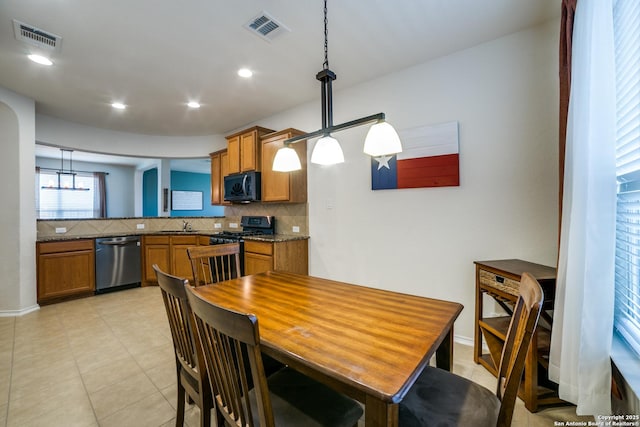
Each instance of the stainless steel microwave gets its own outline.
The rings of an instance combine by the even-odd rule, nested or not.
[[[261,196],[261,176],[260,172],[251,171],[243,173],[231,175],[224,177],[224,200],[232,202],[246,202],[259,201]]]

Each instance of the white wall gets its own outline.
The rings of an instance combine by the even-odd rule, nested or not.
[[[0,209],[0,230],[3,240],[0,251],[0,315],[12,315],[24,313],[37,308],[36,297],[35,241],[36,231],[34,186],[35,150],[35,104],[32,100],[0,87],[0,145],[3,153],[0,159],[0,179],[3,183],[0,192],[2,201]]]
[[[462,302],[466,306],[455,327],[458,338],[473,339],[474,289],[474,260],[518,258],[554,266],[557,253],[558,132],[557,31],[556,21],[411,68],[344,91],[338,91],[340,74],[334,86],[334,124],[382,111],[397,129],[457,120],[460,128],[460,187],[370,191],[370,158],[361,153],[366,127],[345,131],[335,135],[341,142],[347,161],[342,165],[325,167],[309,164],[310,274],[403,292]],[[260,123],[271,128],[295,127],[308,131],[320,128],[320,105],[318,101]]]

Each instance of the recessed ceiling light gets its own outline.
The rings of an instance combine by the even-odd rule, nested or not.
[[[34,54],[31,54],[27,57],[32,61],[42,65],[50,66],[53,64],[51,60],[43,56]]]
[[[187,103],[187,105],[188,107],[194,109],[200,108],[201,104],[195,101],[191,101]]]
[[[118,102],[114,102],[111,104],[113,108],[117,109],[122,110],[126,109],[126,105],[122,103]]]
[[[250,70],[246,68],[242,68],[238,70],[238,75],[241,77],[248,78],[252,76],[253,74],[254,73]]]

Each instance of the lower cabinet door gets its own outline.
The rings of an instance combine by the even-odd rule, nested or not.
[[[153,269],[153,265],[156,263],[162,272],[170,273],[169,256],[169,244],[144,244],[144,256],[143,279],[143,286],[155,284],[157,285],[157,279],[155,271]]]
[[[188,279],[190,283],[193,283],[193,273],[190,260],[188,256],[188,252],[187,250],[189,247],[196,246],[196,243],[188,245],[172,245],[171,254],[172,264],[172,274],[176,276]]]
[[[245,252],[244,257],[244,264],[245,269],[244,274],[247,275],[255,274],[267,271],[273,270],[273,257],[268,255],[258,254],[249,252]]]
[[[94,293],[95,287],[95,277],[94,254],[93,250],[85,250],[66,253],[60,253],[40,254],[38,261],[38,302],[40,303],[69,296]]]

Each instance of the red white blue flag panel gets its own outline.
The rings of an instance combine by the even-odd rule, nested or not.
[[[403,152],[390,156],[382,156],[371,159],[372,190],[429,187],[459,186],[459,159],[458,122],[449,122],[436,125],[418,127],[398,132],[403,146]]]

